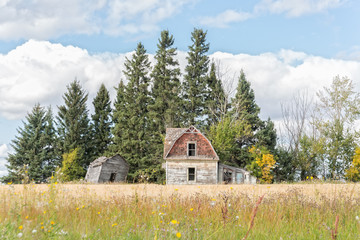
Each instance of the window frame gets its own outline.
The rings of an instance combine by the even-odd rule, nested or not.
[[[197,156],[197,145],[196,141],[191,141],[187,142],[187,155],[188,157],[192,157]],[[192,150],[194,150],[194,155],[190,155],[189,153],[190,153],[189,151],[191,150],[189,148],[190,144],[194,144],[195,148],[196,149],[191,149]]]
[[[196,175],[197,170],[195,166],[190,166],[192,167],[187,167],[187,182],[196,182],[196,181],[197,173]],[[190,169],[194,169],[194,180],[190,180],[189,178],[190,174]]]

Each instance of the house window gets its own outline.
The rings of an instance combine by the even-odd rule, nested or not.
[[[188,168],[188,181],[195,181],[195,176],[196,178],[195,173],[195,168]]]
[[[188,143],[188,156],[196,156],[196,144],[194,143]]]
[[[110,182],[114,182],[116,177],[116,173],[111,173],[110,180],[109,178]]]

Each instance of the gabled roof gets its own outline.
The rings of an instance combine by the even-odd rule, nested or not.
[[[164,159],[166,159],[177,140],[186,133],[198,133],[202,135],[208,142],[210,145],[216,156],[215,160],[219,160],[219,158],[215,150],[209,140],[197,129],[193,126],[188,127],[190,128],[167,128],[166,131],[166,135],[164,145]]]

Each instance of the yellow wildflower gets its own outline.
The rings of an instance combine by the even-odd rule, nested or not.
[[[46,214],[46,211],[43,211],[44,214]]]
[[[43,225],[45,223],[41,222],[40,224]]]
[[[100,215],[100,212],[96,213],[99,215]]]
[[[311,180],[313,180],[313,176],[311,176]]]
[[[175,191],[178,191],[178,189],[175,189]]]
[[[51,231],[52,230],[48,230],[49,234]]]
[[[78,206],[76,209],[77,210],[79,210]]]
[[[193,211],[193,208],[190,208],[190,211]]]
[[[176,235],[177,238],[181,238],[181,233],[179,232],[177,232]]]
[[[54,184],[57,185],[59,183],[55,182]]]
[[[9,185],[10,185],[13,183],[11,182],[6,183]]]
[[[28,219],[29,217],[30,216],[26,216],[25,219]]]
[[[53,221],[51,221],[50,224],[53,225],[56,223]]]
[[[111,227],[117,226],[119,224],[115,223],[111,225],[113,226]]]
[[[86,206],[82,205],[82,209],[83,208]]]
[[[44,226],[41,226],[41,229],[44,229]]]
[[[171,223],[174,224],[178,224],[180,223],[176,220],[172,220]]]
[[[23,226],[21,224],[18,228],[20,229],[18,230],[22,230],[23,228]]]

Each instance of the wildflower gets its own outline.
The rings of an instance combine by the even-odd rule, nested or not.
[[[239,218],[239,216],[238,216],[235,217],[237,221]]]
[[[115,224],[112,224],[112,227],[117,226],[117,223],[113,223]]]
[[[55,176],[51,176],[51,179],[55,178],[53,177]]]
[[[190,207],[190,211],[193,211],[195,209],[191,208]]]
[[[171,223],[172,224],[178,224],[180,223],[176,220],[172,220]]]
[[[48,230],[49,234],[51,231],[52,230]]]
[[[175,189],[175,191],[178,191],[178,189]]]
[[[233,190],[233,187],[230,187],[230,190]]]
[[[96,213],[99,215],[100,215],[100,212]]]
[[[77,206],[76,210],[78,211],[79,209]]]
[[[56,223],[53,221],[51,221],[50,224],[53,225]]]
[[[313,180],[313,176],[311,176],[311,180]]]
[[[179,232],[177,232],[176,235],[177,238],[180,238],[181,237],[181,233]]]
[[[82,205],[82,209],[83,208],[86,206]]]
[[[44,229],[44,226],[41,226],[41,229]]]
[[[17,234],[17,237],[20,238],[23,236],[23,232],[22,234],[21,232]]]
[[[25,219],[28,219],[29,217],[30,216],[26,216]]]
[[[45,223],[41,222],[40,224],[43,225]]]
[[[44,214],[46,214],[46,211],[43,211]]]
[[[38,231],[35,229],[33,229],[32,232],[34,234]]]
[[[48,202],[51,203],[53,201],[51,200]]]
[[[18,230],[22,230],[23,228],[23,226],[21,224],[18,228],[20,229]]]
[[[55,182],[54,184],[57,185],[59,183]]]
[[[306,178],[308,181],[309,177],[309,176],[307,176]]]
[[[360,220],[359,216],[357,216],[355,217],[358,222]]]
[[[9,185],[10,185],[13,183],[11,182],[6,183]]]

